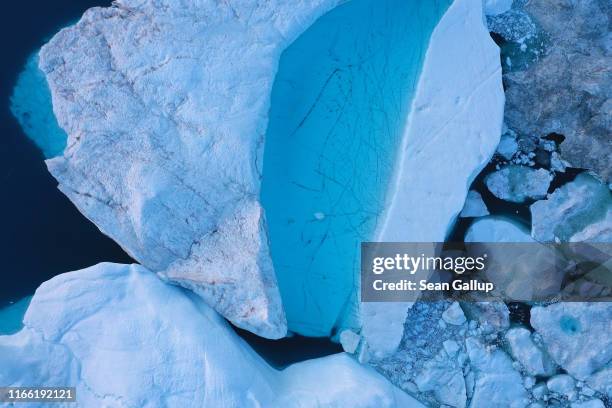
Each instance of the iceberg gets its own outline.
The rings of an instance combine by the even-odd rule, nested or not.
[[[246,344],[215,311],[205,304],[202,299],[179,287],[167,284],[141,266],[104,263],[86,269],[59,275],[41,285],[33,297],[24,319],[24,328],[16,334],[0,337],[0,383],[4,386],[30,386],[35,383],[50,386],[75,385],[79,406],[229,407],[347,406],[356,407],[423,407],[418,402],[390,384],[372,369],[361,365],[344,353],[294,364],[282,371],[274,370]]]
[[[537,201],[530,206],[532,217],[532,227],[531,234],[533,238],[541,242],[578,242],[583,241],[612,242],[612,194],[607,186],[588,173],[581,173],[572,181],[558,188],[545,200]]]
[[[283,244],[298,238],[282,233],[283,201],[265,185],[268,176],[283,178],[283,173],[268,174],[269,160],[275,147],[275,111],[283,107],[282,79],[293,78],[293,87],[317,82],[330,62],[322,57],[301,62],[323,70],[292,78],[280,55],[326,34],[326,19],[335,19],[347,10],[363,15],[375,2],[356,0],[335,8],[341,0],[321,0],[297,4],[286,1],[232,5],[210,1],[178,7],[172,2],[151,3],[120,0],[111,7],[89,9],[78,23],[57,33],[41,50],[39,65],[50,86],[57,121],[69,136],[64,154],[46,161],[60,188],[82,213],[149,270],[200,295],[212,308],[238,326],[268,338],[280,338],[287,332],[286,311],[290,330],[309,335],[329,335],[346,329],[360,330],[370,350],[385,352],[399,345],[408,305],[366,306],[358,310],[357,270],[333,271],[334,266],[354,266],[355,247],[335,253],[339,262],[305,275],[283,265]],[[313,200],[296,201],[299,213],[294,225],[308,225],[314,247],[329,224],[355,237],[384,241],[443,241],[465,202],[467,187],[493,154],[501,132],[504,99],[498,50],[483,24],[481,2],[457,0],[444,12],[448,2],[387,2],[388,7],[375,7],[377,15],[360,26],[391,30],[399,45],[415,38],[419,45],[401,47],[371,37],[359,55],[371,55],[372,62],[346,57],[355,76],[335,74],[311,112],[327,126],[324,106],[331,107],[340,90],[351,89],[353,103],[374,122],[362,118],[358,130],[379,129],[381,134],[360,135],[362,153],[338,152],[338,141],[328,145],[330,158],[346,157],[345,163],[323,163],[327,184],[334,184],[332,167],[346,180],[346,169],[380,165],[371,188],[373,172],[354,176],[355,190],[346,189],[339,206],[311,205]],[[315,146],[322,141],[310,136],[311,145],[279,153],[290,157],[322,157]],[[383,24],[403,16],[412,20],[420,9],[429,16],[412,24]],[[368,72],[381,89],[359,88]],[[286,97],[316,99],[313,88]],[[350,34],[339,30],[337,40],[352,44]],[[393,104],[389,119],[374,112]],[[378,155],[367,151],[380,139]],[[344,215],[357,209],[364,217]],[[354,67],[363,62],[365,73]],[[313,126],[307,119],[300,128]],[[334,255],[334,246],[324,249]]]
[[[146,2],[122,0],[107,8],[90,8],[76,24],[60,31],[40,51],[39,66],[48,80],[57,121],[69,136],[63,155],[47,160],[48,169],[59,182],[59,187],[80,211],[133,257],[149,269],[200,294],[216,310],[238,326],[268,338],[279,338],[286,334],[286,321],[269,255],[267,230],[259,198],[262,151],[270,93],[281,51],[320,16],[335,6],[339,0],[322,0],[295,4],[289,1],[228,3],[211,1],[183,4],[174,1]]]

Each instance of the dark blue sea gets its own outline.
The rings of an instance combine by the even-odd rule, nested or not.
[[[1,215],[0,254],[3,263],[0,290],[0,308],[33,293],[37,286],[57,274],[90,266],[102,261],[133,262],[118,245],[105,236],[75,208],[65,196],[56,188],[57,183],[47,171],[42,153],[24,134],[9,109],[10,98],[16,80],[28,57],[58,30],[76,21],[86,9],[95,6],[108,6],[110,1],[71,0],[35,1],[22,0],[18,2],[6,2],[3,6],[0,25],[3,57],[0,67],[0,158],[0,201]]]

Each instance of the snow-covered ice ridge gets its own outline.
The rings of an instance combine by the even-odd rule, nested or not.
[[[81,212],[148,269],[201,295],[214,309],[236,325],[268,338],[284,337],[287,327],[270,257],[265,219],[259,200],[263,144],[273,82],[281,52],[318,17],[338,4],[340,0],[215,2],[204,1],[178,5],[177,1],[119,1],[109,8],[89,9],[77,24],[61,31],[41,49],[39,66],[48,81],[58,122],[69,136],[64,154],[47,161],[49,170],[59,182],[59,187]],[[461,211],[469,184],[492,155],[499,138],[504,101],[498,52],[483,23],[481,2],[470,0],[455,0],[432,35],[403,139],[385,221],[378,235],[380,239],[443,241],[457,214]],[[361,313],[371,349],[386,352],[399,344],[408,305],[395,305],[394,311]]]

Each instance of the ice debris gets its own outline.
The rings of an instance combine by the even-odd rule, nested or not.
[[[514,327],[507,331],[504,337],[509,346],[510,352],[513,358],[520,362],[525,371],[530,375],[535,376],[550,376],[554,374],[556,370],[555,365],[545,351],[540,348],[533,340],[531,332],[527,329],[523,327]]]
[[[558,188],[545,200],[537,201],[530,206],[532,217],[532,228],[531,235],[535,239],[542,242],[565,242],[588,241],[612,242],[612,194],[607,186],[590,174],[585,172],[580,174],[572,181]]]
[[[490,214],[481,196],[478,192],[474,190],[470,190],[467,195],[467,197],[463,208],[460,214],[460,217],[480,217],[485,216]]]
[[[553,177],[546,169],[533,169],[525,166],[509,165],[487,176],[485,182],[489,190],[497,197],[503,200],[519,203],[524,202],[529,199],[537,199],[545,197]]]

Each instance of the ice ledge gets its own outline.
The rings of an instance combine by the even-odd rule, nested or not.
[[[471,182],[493,155],[500,138],[503,119],[504,97],[498,48],[490,37],[482,18],[482,2],[470,0],[455,0],[433,32],[407,125],[394,183],[389,194],[390,199],[384,223],[377,233],[377,241],[443,242],[463,206]],[[385,354],[394,351],[401,341],[406,313],[411,304],[365,303],[362,308],[363,336],[374,353]]]

